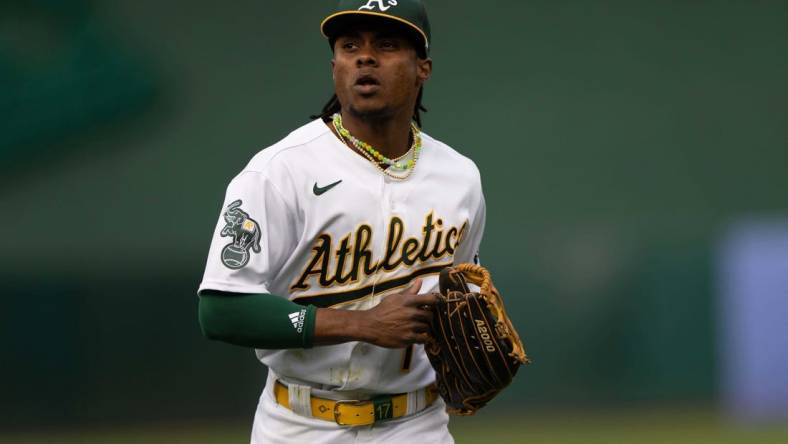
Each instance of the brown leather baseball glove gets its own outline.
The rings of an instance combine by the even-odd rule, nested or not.
[[[436,373],[438,389],[450,413],[460,415],[472,415],[486,404],[511,382],[520,365],[529,363],[524,347],[504,309],[502,298],[493,285],[488,271],[481,266],[470,264],[461,264],[443,270],[439,277],[440,295],[437,303],[432,306],[433,314],[431,338],[426,345],[427,354]],[[472,292],[467,283],[479,286],[480,292]]]

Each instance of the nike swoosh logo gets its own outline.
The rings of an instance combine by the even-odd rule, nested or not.
[[[338,181],[323,187],[318,187],[317,183],[314,184],[313,189],[313,193],[317,196],[319,196],[323,194],[342,182],[342,180]]]

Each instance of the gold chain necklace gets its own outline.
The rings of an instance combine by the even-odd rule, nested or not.
[[[410,149],[404,155],[394,159],[390,159],[379,152],[370,145],[354,137],[342,124],[341,114],[335,113],[332,117],[334,127],[338,135],[349,143],[375,166],[380,171],[388,176],[398,180],[403,180],[408,178],[414,170],[420,154],[421,148],[421,136],[420,131],[414,123],[411,123],[411,130],[413,138],[413,143]],[[411,152],[413,150],[413,158],[404,163],[399,161]],[[398,170],[405,173],[400,175],[389,170]],[[390,168],[382,168],[379,163],[385,163]]]

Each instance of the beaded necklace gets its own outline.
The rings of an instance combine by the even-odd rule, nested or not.
[[[366,158],[375,165],[378,170],[392,178],[399,180],[403,180],[409,177],[415,168],[421,149],[421,136],[420,131],[414,123],[411,123],[411,130],[413,139],[413,143],[411,147],[403,156],[393,159],[384,156],[370,145],[354,137],[342,124],[341,114],[337,113],[332,116],[333,125],[336,131],[343,139],[347,141]],[[412,150],[414,156],[405,162],[400,161],[411,153]],[[380,162],[386,164],[390,168],[384,168],[380,166]],[[389,170],[395,170],[400,174],[396,174]]]

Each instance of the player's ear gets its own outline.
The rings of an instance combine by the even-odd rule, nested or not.
[[[430,58],[420,59],[420,57],[417,61],[417,75],[421,83],[425,82],[431,77],[433,64],[432,59]]]

